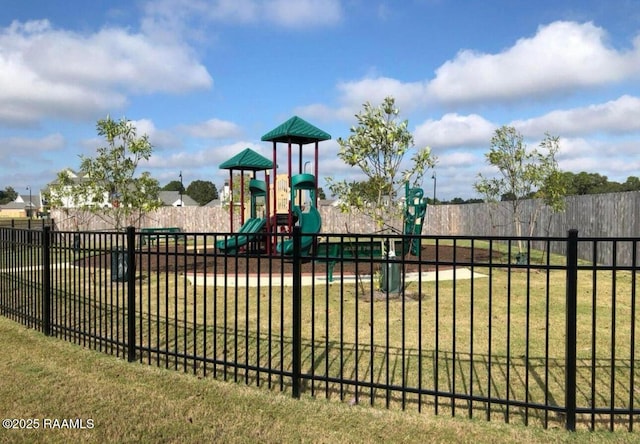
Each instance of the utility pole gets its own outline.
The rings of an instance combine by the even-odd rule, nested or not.
[[[183,207],[183,178],[181,170],[179,174],[180,182],[180,189],[179,193],[180,197],[180,202],[179,206]]]
[[[436,172],[434,171],[432,175],[432,178],[434,182],[433,185],[433,205],[437,204],[436,203],[436,189],[437,181]]]
[[[32,200],[32,194],[31,187],[30,185],[26,187],[29,192],[29,200],[27,214],[30,219],[32,218],[33,209]]]

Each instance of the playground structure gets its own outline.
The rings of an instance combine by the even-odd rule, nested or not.
[[[292,233],[294,224],[300,226],[302,254],[320,256],[348,257],[355,256],[362,258],[395,255],[395,241],[391,247],[391,253],[386,246],[371,242],[356,247],[333,243],[328,239],[314,246],[315,235],[321,231],[322,222],[318,207],[317,179],[318,175],[318,142],[331,139],[330,135],[298,117],[294,116],[262,137],[262,141],[273,142],[273,161],[269,160],[248,148],[222,164],[220,169],[230,169],[230,185],[233,190],[233,170],[241,170],[240,211],[241,227],[234,235],[217,242],[218,249],[233,255],[252,241],[265,240],[264,251],[268,254],[275,252],[287,255],[293,254],[293,239],[284,239],[277,242],[269,233]],[[409,242],[400,242],[403,256],[410,252],[417,257],[421,246],[418,237],[421,233],[426,213],[426,201],[422,188],[410,188],[408,182],[405,186],[403,234],[412,236]],[[277,166],[277,143],[287,143],[287,180],[289,191],[286,213],[278,213]],[[307,173],[304,168],[308,162],[303,163],[303,145],[314,144],[313,174]],[[244,221],[245,205],[244,198],[245,180],[244,171],[251,171],[254,175],[249,181],[250,203],[250,217]],[[297,174],[293,169],[293,145],[298,145]],[[264,215],[257,215],[258,199],[265,199]],[[234,203],[232,197],[230,203],[230,226],[233,233],[233,215]],[[256,178],[257,171],[264,171],[265,179],[260,180]],[[308,200],[303,202],[304,192],[308,193]],[[270,184],[270,169],[273,177],[273,185]]]
[[[228,169],[230,173],[229,186],[233,191],[233,170],[240,170],[240,222],[241,226],[236,235],[219,241],[215,244],[217,248],[228,253],[235,253],[265,230],[268,220],[267,216],[259,217],[257,210],[259,197],[266,199],[265,210],[268,214],[268,171],[272,166],[272,162],[248,148],[220,165],[220,169]],[[245,171],[252,171],[252,177],[249,181],[250,203],[250,216],[245,222],[245,201],[244,197],[245,183]],[[234,233],[234,219],[233,215],[235,206],[233,192],[229,193],[230,231]],[[260,180],[256,178],[257,171],[265,171],[265,180]]]
[[[273,158],[272,162],[248,148],[219,166],[223,169],[230,170],[230,186],[233,191],[233,170],[239,170],[241,174],[240,208],[241,226],[236,235],[216,242],[217,248],[224,252],[234,254],[253,240],[264,239],[266,253],[278,252],[284,254],[291,254],[293,246],[291,240],[276,242],[268,235],[263,234],[282,232],[291,233],[295,224],[300,226],[301,233],[305,234],[302,242],[303,248],[307,253],[313,242],[313,235],[320,232],[322,224],[320,214],[317,207],[318,146],[320,141],[329,140],[331,136],[300,118],[294,116],[262,137],[261,141],[270,141],[273,145]],[[286,213],[278,213],[276,180],[277,176],[277,143],[286,143],[288,148],[287,155],[287,181],[290,190]],[[314,144],[315,148],[313,165],[315,173],[309,174],[303,171],[303,145]],[[251,217],[244,221],[245,204],[244,199],[244,171],[250,171],[254,174],[249,184],[251,212]],[[292,159],[292,145],[299,145],[298,172],[294,174]],[[256,209],[258,198],[265,198],[264,217],[258,217]],[[232,197],[229,203],[231,232],[234,232],[233,221],[234,202]],[[265,181],[256,179],[256,171],[265,171]],[[310,195],[305,207],[302,201],[305,190]],[[269,173],[272,168],[273,186],[270,186]]]

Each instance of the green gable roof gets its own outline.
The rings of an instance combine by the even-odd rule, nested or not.
[[[294,116],[273,130],[262,136],[261,141],[290,142],[298,144],[303,144],[332,139],[329,134],[310,124],[301,118]]]
[[[269,169],[273,168],[273,162],[249,148],[246,149],[221,164],[220,169],[252,170],[256,171]]]

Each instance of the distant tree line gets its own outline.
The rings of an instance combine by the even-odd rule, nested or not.
[[[622,183],[611,181],[605,176],[595,173],[579,172],[581,173],[563,172],[561,180],[563,181],[566,188],[566,195],[576,195],[599,194],[634,191],[640,191],[640,177],[630,176]],[[481,198],[462,199],[464,198],[456,197],[450,200],[436,200],[435,204],[458,204],[481,203],[485,200]],[[501,195],[501,201],[508,201],[513,200],[513,196],[508,193]],[[427,203],[434,204],[433,199],[429,198]]]
[[[640,177],[630,176],[622,183],[611,181],[605,176],[595,173],[579,172],[581,173],[563,172],[561,177],[565,182],[567,195],[575,195],[598,194],[632,191],[640,191]],[[209,181],[197,180],[193,181],[185,188],[178,180],[174,180],[162,187],[162,191],[180,191],[202,205],[219,198],[219,193],[216,185]],[[481,198],[472,198],[466,199],[459,197],[455,197],[449,200],[441,200],[428,197],[427,202],[431,205],[436,204],[440,205],[447,204],[456,205],[460,204],[481,203],[485,201]],[[18,194],[12,187],[8,186],[4,190],[0,190],[0,206],[16,200]],[[320,187],[319,192],[319,199],[326,199],[325,193]],[[500,200],[509,201],[512,197],[505,193]],[[371,184],[364,183],[359,185],[364,188]]]
[[[211,201],[219,198],[219,193],[215,184],[210,181],[198,180],[194,180],[185,188],[181,182],[177,180],[173,180],[162,188],[163,191],[177,191],[192,198],[194,200],[201,206],[205,205]]]
[[[640,178],[632,176],[628,177],[625,182],[621,183],[613,181],[609,181],[607,177],[596,173],[581,172],[577,174],[569,172],[564,172],[563,174],[567,189],[567,195],[574,195],[599,194],[632,191],[636,191],[640,190]]]
[[[186,187],[178,180],[174,180],[162,187],[162,191],[178,191],[190,197],[194,200],[201,206],[205,205],[213,200],[216,200],[220,198],[219,191],[214,183],[210,181],[200,180],[195,180]],[[239,200],[240,175],[238,173],[234,178],[234,191],[236,195],[233,200]],[[325,199],[326,197],[323,189],[319,187],[318,194],[319,199]],[[249,199],[249,195],[248,184],[245,190],[246,197],[244,198]]]

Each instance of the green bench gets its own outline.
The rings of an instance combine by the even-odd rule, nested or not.
[[[147,228],[140,228],[141,238],[141,244],[144,245],[149,244],[149,246],[159,242],[161,235],[173,234],[173,237],[176,242],[179,238],[178,234],[181,233],[181,229],[178,227],[151,227]]]
[[[345,261],[349,261],[379,259],[383,257],[382,240],[358,239],[351,240],[345,239],[338,241],[324,241],[316,243],[313,255],[314,261],[327,262],[327,276],[328,282],[333,282],[333,271],[336,264]],[[394,239],[395,251],[402,251],[402,239]]]

